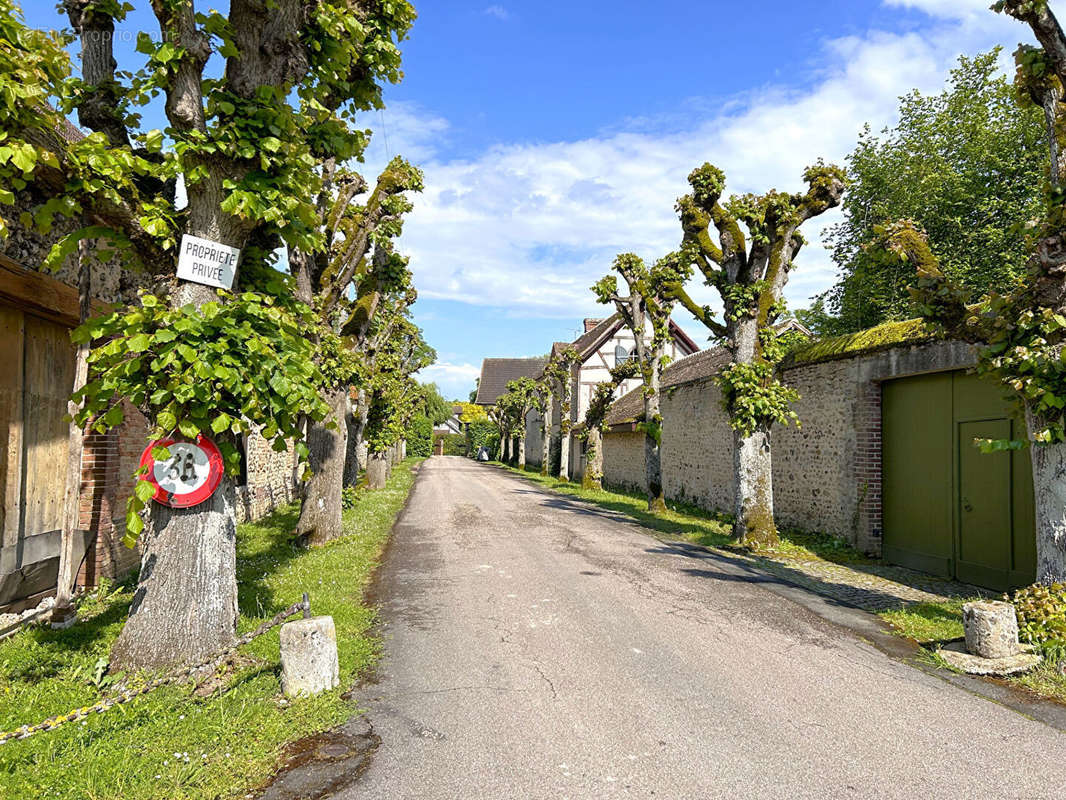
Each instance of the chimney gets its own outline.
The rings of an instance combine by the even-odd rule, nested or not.
[[[584,324],[584,332],[587,333],[603,321],[603,319],[586,318],[583,320]]]

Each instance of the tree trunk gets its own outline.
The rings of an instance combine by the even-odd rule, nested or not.
[[[524,471],[526,464],[526,442],[524,432],[517,437],[517,465],[519,469]]]
[[[1066,581],[1066,443],[1043,445],[1030,443],[1033,474],[1036,526],[1036,547],[1037,557],[1036,578],[1038,582],[1047,584]],[[1032,433],[1044,427],[1028,410],[1026,415],[1032,443]]]
[[[551,442],[553,435],[553,398],[549,393],[545,400],[545,408],[543,412],[542,441],[542,461],[540,474],[544,476],[548,476],[550,469],[550,464]]]
[[[56,627],[66,627],[73,623],[76,617],[72,604],[73,593],[79,563],[76,557],[76,544],[80,534],[79,518],[84,440],[84,432],[73,419],[80,407],[71,398],[68,402],[68,414],[71,418],[68,428],[68,458],[63,512],[63,526],[61,537],[60,557],[55,604],[51,616],[52,625]],[[89,317],[91,309],[91,277],[88,240],[82,240],[79,244],[78,264],[79,268],[79,323],[84,324]],[[72,395],[84,387],[87,381],[89,344],[83,343],[77,347]]]
[[[559,478],[564,481],[569,481],[570,475],[571,428],[568,420],[564,418],[561,422],[560,429],[560,455]]]
[[[502,441],[500,461],[505,464],[509,463],[511,458],[510,453],[511,441],[511,437],[505,436]]]
[[[749,436],[744,435],[741,431],[734,431],[735,515],[734,537],[742,544],[757,547],[773,546],[779,542],[773,514],[772,469],[770,438],[767,432],[760,430]]]
[[[356,486],[359,481],[360,472],[366,469],[366,447],[362,437],[366,424],[367,408],[361,392],[360,397],[350,413],[346,414],[347,439],[344,475],[344,486]]]
[[[190,509],[172,509],[150,500],[145,531],[154,531],[144,543],[139,580],[127,623],[111,650],[112,669],[159,668],[175,664],[196,662],[231,644],[235,640],[237,615],[235,490],[232,476],[226,475],[213,496],[203,503]],[[187,233],[242,249],[254,222],[223,214],[220,207],[225,194],[222,172],[208,176],[189,191]],[[199,306],[220,300],[215,288],[179,280],[170,299],[170,307]]]
[[[144,668],[157,669],[179,664],[199,664],[233,642],[237,619],[235,492],[233,480],[227,475],[210,499],[195,508],[173,509],[155,503],[143,535],[143,553],[140,579],[131,606],[130,617],[111,650],[111,671]]]
[[[660,368],[662,353],[657,352],[652,355],[653,362],[649,378],[650,385],[644,388],[645,433],[644,442],[646,487],[649,511],[657,512],[666,510],[662,480],[661,457],[662,420],[660,409]]]
[[[331,410],[331,417],[319,422],[312,423],[308,433],[309,465],[313,474],[306,485],[296,532],[298,538],[306,538],[308,544],[315,546],[324,544],[342,535],[342,496],[344,485],[345,459],[347,452],[347,427],[345,420],[348,406],[347,387],[339,387],[326,398]],[[331,429],[326,426],[331,421],[337,426]]]
[[[602,433],[598,425],[594,425],[587,431],[586,450],[586,464],[582,479],[582,488],[596,490],[602,489],[603,464],[602,441]]]
[[[382,489],[386,486],[388,474],[387,457],[385,453],[370,453],[367,464],[367,484],[370,489]]]
[[[756,547],[770,547],[779,544],[779,539],[774,521],[773,506],[771,442],[769,429],[759,428],[749,435],[734,429],[734,480],[735,518],[733,536],[739,543]],[[755,364],[759,351],[757,319],[743,316],[736,324],[734,332],[734,363]]]

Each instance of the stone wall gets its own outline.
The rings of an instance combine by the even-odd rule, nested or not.
[[[245,469],[246,483],[237,489],[237,522],[253,521],[270,513],[280,506],[293,502],[299,497],[295,470],[296,458],[292,442],[283,453],[274,451],[270,443],[257,433],[253,432],[247,436],[245,443],[246,464]]]
[[[772,439],[775,516],[780,526],[829,533],[844,538],[869,554],[881,554],[881,381],[919,374],[967,368],[976,360],[971,346],[957,342],[934,342],[816,363],[793,366],[783,371],[783,381],[797,389],[802,398],[795,404],[801,426],[775,426]],[[733,434],[711,376],[669,388],[663,395],[663,478],[666,497],[714,510],[733,512]],[[613,486],[643,491],[643,435],[627,429],[609,432],[604,438],[604,483]]]
[[[645,480],[643,442],[643,433],[632,431],[606,433],[603,438],[604,472],[603,483],[609,488],[643,492]]]

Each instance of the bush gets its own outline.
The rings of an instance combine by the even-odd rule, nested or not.
[[[347,486],[342,489],[342,508],[346,510],[349,509],[354,508],[358,500],[358,493],[355,487]]]
[[[500,431],[494,423],[487,421],[473,421],[467,427],[466,433],[467,453],[472,457],[476,457],[480,448],[484,446],[488,449],[490,458],[494,458],[499,442]]]
[[[443,455],[460,456],[467,454],[467,449],[466,436],[463,434],[450,434],[438,433],[434,435],[434,452],[436,453],[438,449],[438,441],[443,441]]]
[[[1050,586],[1037,584],[1015,591],[1012,599],[1018,619],[1020,639],[1038,647],[1050,657],[1059,658],[1066,654],[1066,583],[1056,583]]]
[[[413,457],[426,458],[432,454],[432,422],[425,415],[419,415],[412,418],[408,426],[407,437],[407,454]]]

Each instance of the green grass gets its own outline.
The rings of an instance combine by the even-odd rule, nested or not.
[[[963,636],[962,605],[971,600],[963,599],[955,599],[943,602],[927,602],[911,604],[900,609],[887,610],[879,613],[880,617],[891,624],[898,634],[925,644],[957,639]]]
[[[956,599],[951,601],[912,604],[901,609],[880,612],[879,616],[891,624],[898,634],[915,640],[926,646],[963,637],[962,606],[971,600]],[[1002,679],[1008,684],[1028,691],[1040,697],[1066,704],[1066,676],[1061,672],[1062,662],[1047,661],[1026,674]],[[928,650],[926,660],[940,668],[951,668],[934,650]]]
[[[498,462],[492,462],[496,465],[554,491],[590,502],[600,507],[632,518],[645,527],[706,546],[726,546],[731,543],[730,524],[723,516],[683,504],[669,503],[667,512],[657,514],[647,511],[647,499],[642,495],[606,490],[586,490],[578,483],[562,481],[557,477],[543,476],[529,467],[524,471]]]
[[[731,535],[732,517],[726,514],[706,510],[690,504],[671,501],[667,502],[668,510],[658,514],[648,511],[646,496],[640,493],[605,489],[599,490],[584,489],[579,483],[561,481],[556,477],[543,476],[529,467],[524,471],[498,462],[493,463],[549,489],[587,501],[600,507],[626,515],[648,528],[701,546],[727,549],[735,551],[739,549]],[[843,540],[828,534],[804,532],[793,530],[780,530],[781,543],[772,550],[761,550],[758,554],[794,560],[824,560],[839,563],[873,563]]]
[[[332,616],[337,628],[341,677],[339,689],[311,698],[283,703],[280,696],[277,628],[241,649],[247,659],[208,697],[195,697],[188,686],[166,687],[85,721],[0,746],[0,795],[6,800],[65,798],[72,800],[222,798],[240,795],[272,774],[283,744],[337,725],[354,714],[354,703],[341,697],[375,663],[379,646],[371,632],[376,612],[364,603],[364,592],[414,480],[412,459],[396,468],[385,490],[361,493],[355,508],[345,512],[345,536],[320,549],[304,550],[293,546],[291,537],[298,511],[292,506],[256,523],[240,526],[238,534],[239,629],[243,634],[310,592],[313,614]],[[97,667],[121,629],[133,591],[130,584],[101,590],[79,604],[79,624],[63,632],[35,627],[0,643],[0,730],[7,730],[95,702],[107,693],[94,683]]]

